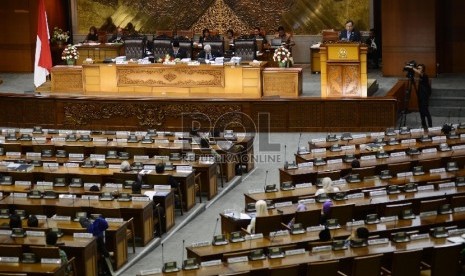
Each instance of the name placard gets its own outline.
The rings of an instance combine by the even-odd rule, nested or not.
[[[176,166],[176,172],[192,172],[193,168],[192,170],[192,166]]]
[[[139,273],[139,275],[143,276],[155,274],[161,274],[162,272],[163,271],[159,268],[155,268],[153,269],[145,270],[141,270]]]
[[[269,236],[272,238],[278,236],[287,236],[289,235],[289,231],[287,230],[278,230],[280,231],[270,232]]]
[[[333,181],[333,185],[343,185],[347,184],[347,181],[344,179],[338,179],[340,180],[335,180]]]
[[[69,153],[69,159],[77,159],[82,160],[84,158],[84,154],[80,153]]]
[[[348,145],[344,146],[341,146],[341,149],[344,150],[355,150],[355,145]]]
[[[435,148],[427,148],[425,149],[424,149],[420,152],[425,153],[437,153],[437,149]]]
[[[282,207],[290,206],[292,205],[292,201],[287,201],[285,202],[281,202],[275,203],[275,207],[277,208]]]
[[[149,158],[149,156],[147,155],[134,155],[134,161],[139,160],[148,160]]]
[[[428,132],[441,131],[441,127],[430,127],[429,129],[428,127]]]
[[[70,168],[77,168],[79,167],[79,163],[69,162],[62,164],[65,166],[63,167]]]
[[[362,155],[360,159],[363,160],[372,160],[376,159],[376,155],[364,155],[363,157]]]
[[[201,266],[204,267],[215,266],[220,265],[222,264],[221,259],[216,259],[218,260],[213,260],[209,261],[201,262]]]
[[[116,223],[120,223],[124,222],[124,219],[122,218],[105,218],[106,221],[110,223],[111,222]]]
[[[316,139],[312,139],[311,142],[313,143],[317,143],[326,142],[326,138],[314,138]]]
[[[35,137],[31,138],[34,139],[32,140],[38,143],[45,143],[46,141],[46,137],[40,136],[39,137]]]
[[[144,164],[143,169],[148,170],[155,170],[156,168],[156,166],[154,165],[145,165]]]
[[[454,209],[454,213],[463,212],[465,212],[465,207],[455,207]]]
[[[259,233],[255,234],[247,235],[245,237],[245,240],[247,240],[262,239],[263,237],[263,233]]]
[[[150,201],[150,198],[148,197],[132,197],[132,201],[146,202]]]
[[[47,218],[47,216],[45,215],[36,215],[36,218],[39,220],[46,220]]]
[[[433,136],[432,138],[432,142],[436,142],[445,141],[447,140],[447,137],[443,135],[441,136]]]
[[[131,134],[129,133],[131,132],[126,131],[116,131],[116,137],[126,137]]]
[[[12,231],[10,230],[2,230],[4,229],[0,230],[0,235],[11,235]]]
[[[422,218],[425,217],[433,216],[437,216],[437,211],[428,211],[424,212],[422,212],[418,215]]]
[[[296,189],[309,188],[312,186],[312,183],[302,183],[300,184],[296,184],[295,187]]]
[[[317,225],[319,226],[315,226],[307,227],[306,230],[308,232],[313,232],[320,231],[325,229],[325,226],[323,225]]]
[[[298,168],[313,167],[313,162],[305,162],[297,164],[298,166]]]
[[[368,240],[368,245],[372,245],[385,244],[389,243],[389,239],[387,238],[379,238],[377,239],[372,239]]]
[[[22,193],[14,192],[13,194],[12,192],[12,197],[17,198],[27,198],[27,193]]]
[[[53,142],[64,142],[66,138],[64,137],[54,137],[50,140]]]
[[[314,198],[311,198],[307,199],[303,199],[298,201],[299,204],[312,204],[316,203],[316,200]]]
[[[7,151],[5,155],[10,158],[20,158],[21,156],[21,152],[11,152]]]
[[[0,257],[0,263],[19,263],[19,257]]]
[[[108,141],[108,139],[106,138],[93,138],[93,143],[107,143]]]
[[[14,184],[18,186],[31,186],[31,181],[15,181],[15,182]]]
[[[61,259],[57,258],[41,258],[41,263],[44,264],[61,264]]]
[[[31,128],[20,128],[19,131],[20,134],[31,134],[33,133],[33,129]]]
[[[53,186],[53,182],[49,181],[39,181],[35,184],[38,186],[48,187],[49,186]]]
[[[390,153],[390,156],[393,157],[401,157],[406,156],[406,152],[400,151],[402,152],[394,152]]]
[[[105,155],[103,154],[90,154],[90,159],[93,161],[104,161],[105,159]]]
[[[429,237],[428,233],[423,233],[421,234],[414,234],[410,236],[410,239],[413,240],[425,239],[429,239]]]
[[[452,150],[454,150],[465,149],[465,145],[454,145],[456,146],[452,146]]]
[[[100,189],[101,188],[101,184],[99,183],[85,183],[83,184],[84,188],[90,189],[91,187],[96,186]]]
[[[439,189],[455,188],[453,187],[455,187],[455,183],[453,182],[447,182],[445,183],[441,183],[438,185]]]
[[[289,250],[285,251],[285,255],[288,256],[303,254],[305,254],[305,250],[304,248],[300,248],[300,249]]]
[[[312,149],[311,152],[314,153],[326,153],[326,148],[314,148],[316,149]]]
[[[375,133],[370,133],[370,137],[376,138],[380,137],[384,137],[385,135],[385,133],[383,132],[373,132]]]
[[[59,216],[56,215],[52,216],[53,221],[54,220],[61,221],[71,221],[71,217],[69,216]]]
[[[362,198],[364,197],[364,194],[362,193],[355,193],[347,195],[348,200],[349,199]]]
[[[349,227],[354,226],[366,225],[365,224],[364,220],[358,220],[356,221],[350,221],[345,224]]]
[[[406,177],[413,176],[413,172],[400,172],[402,173],[397,173],[397,178],[401,178]]]
[[[81,199],[86,200],[99,200],[99,196],[97,195],[83,195],[82,194]]]
[[[25,232],[27,236],[29,236],[44,237],[45,235],[45,231],[27,231]]]
[[[233,263],[248,262],[248,257],[246,256],[243,256],[239,257],[235,257],[229,258],[227,259],[227,263],[231,264]]]
[[[390,216],[386,217],[381,217],[380,220],[382,222],[389,222],[396,221],[398,219],[397,216]]]
[[[119,164],[109,164],[108,167],[110,169],[120,169],[121,167],[121,165]]]
[[[73,237],[76,238],[84,238],[88,239],[93,238],[93,237],[92,233],[73,233]]]
[[[409,131],[413,134],[414,133],[422,133],[425,131],[423,129],[419,128],[414,128],[416,129],[412,129]]]
[[[327,245],[323,246],[317,246],[312,248],[312,253],[322,252],[326,251],[330,251],[332,250],[332,246],[330,245]]]
[[[341,159],[331,159],[327,161],[327,164],[336,164],[341,163],[344,161]]]
[[[403,139],[405,140],[401,140],[401,144],[416,144],[416,139]]]
[[[26,157],[31,159],[34,158],[39,158],[41,157],[41,153],[39,152],[27,152],[26,155]]]
[[[123,185],[122,184],[112,183],[106,183],[105,186],[106,188],[110,188],[121,189],[123,188]]]
[[[169,140],[165,139],[157,139],[156,138],[155,143],[165,144],[169,143]]]
[[[59,166],[59,164],[55,162],[46,162],[48,163],[43,163],[43,167],[52,168],[58,168]]]
[[[58,133],[64,135],[71,134],[74,132],[71,130],[59,130]]]
[[[248,194],[255,194],[264,192],[264,190],[262,189],[252,189],[248,191]]]
[[[76,195],[74,194],[59,194],[59,199],[75,199],[76,197]]]
[[[417,187],[418,192],[419,191],[434,190],[434,185],[421,185]]]
[[[204,241],[200,242],[192,243],[191,247],[195,248],[200,247],[204,247],[209,246],[211,245],[211,241]]]
[[[352,137],[354,139],[358,139],[365,138],[368,136],[365,134],[353,134]]]
[[[377,191],[372,191],[369,193],[370,197],[383,196],[387,195],[387,191],[385,190],[375,190]]]

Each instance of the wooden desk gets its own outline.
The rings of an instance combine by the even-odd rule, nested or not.
[[[311,72],[312,74],[319,73],[321,72],[320,57],[320,48],[318,47],[310,47],[310,56]]]
[[[302,95],[302,68],[265,68],[263,71],[263,96],[294,97],[298,97]]]
[[[97,262],[97,244],[95,238],[88,239],[86,238],[75,238],[72,236],[65,235],[58,239],[58,243],[64,243],[64,245],[60,246],[67,254],[67,258],[75,257],[77,273],[77,275],[98,275]],[[45,237],[31,237],[27,236],[23,238],[12,238],[8,236],[1,235],[0,238],[0,244],[20,244],[23,246],[46,246]]]
[[[43,275],[52,276],[50,275],[57,276],[64,276],[66,272],[66,265],[49,264],[33,263],[0,263],[0,273],[12,273],[10,275],[22,275],[24,274],[34,276],[45,276]]]
[[[77,61],[77,65],[82,65],[87,58],[91,58],[95,63],[102,63],[105,59],[114,58],[123,54],[124,54],[123,45],[125,44],[115,43],[101,43],[96,45],[82,44],[77,44],[77,49],[79,53],[79,58]]]

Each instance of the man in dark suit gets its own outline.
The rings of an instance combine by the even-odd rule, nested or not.
[[[213,60],[218,57],[222,57],[222,54],[218,51],[212,51],[211,45],[207,44],[203,47],[205,48],[199,53],[198,58],[201,59],[209,60]]]
[[[179,41],[173,41],[172,44],[172,48],[168,53],[169,55],[175,59],[180,59],[187,58],[187,53],[185,49],[180,48],[179,43]]]
[[[339,36],[339,40],[343,41],[347,41],[360,42],[361,40],[361,35],[359,31],[354,28],[354,24],[352,20],[348,20],[345,24],[345,29],[341,31],[340,35]]]

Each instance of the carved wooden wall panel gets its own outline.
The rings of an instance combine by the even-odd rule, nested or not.
[[[352,97],[358,95],[361,88],[360,77],[360,66],[356,64],[352,65],[342,65],[340,64],[334,65],[329,62],[327,67],[328,73],[328,81],[329,97]]]
[[[289,128],[297,130],[300,129],[316,128],[321,126],[323,121],[323,105],[319,102],[305,102],[303,103],[294,103],[292,107],[289,110]]]

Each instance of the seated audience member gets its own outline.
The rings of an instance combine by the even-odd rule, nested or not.
[[[325,225],[328,218],[330,218],[331,209],[332,205],[333,205],[331,200],[328,199],[328,200],[324,202],[322,208],[321,212],[320,223],[321,225]]]
[[[210,41],[214,40],[213,39],[213,38],[210,34],[210,33],[209,29],[205,28],[204,30],[203,28],[202,35],[199,39],[199,43],[202,43]]]
[[[198,58],[201,59],[209,60],[213,60],[217,57],[221,57],[223,55],[219,52],[217,51],[212,51],[211,45],[207,44],[205,46],[204,44],[204,49],[199,53]]]
[[[58,238],[57,233],[52,231],[49,231],[46,236],[46,245],[49,246],[57,246],[57,242]],[[61,249],[59,249],[59,254],[62,264],[67,264],[68,262],[67,254]],[[69,265],[66,268],[65,275],[70,275],[71,273],[71,269]]]
[[[9,224],[9,229],[18,228],[22,228],[22,221],[20,216],[16,214],[12,214],[10,215]]]
[[[318,189],[315,194],[315,196],[317,196],[324,193],[329,193],[338,192],[340,191],[338,187],[334,187],[333,185],[333,181],[329,177],[325,177],[322,181],[322,188]]]
[[[285,32],[285,30],[283,26],[279,26],[278,28],[278,32],[276,33],[275,38],[280,38],[283,46],[290,50],[292,50],[292,48],[295,44],[292,34]]]
[[[168,53],[169,55],[175,59],[180,59],[187,58],[187,53],[185,49],[180,48],[179,41],[173,41],[172,44],[172,48]]]
[[[38,227],[38,220],[36,216],[34,215],[29,215],[27,222],[27,226],[30,227]]]
[[[359,31],[354,28],[354,23],[352,20],[348,20],[345,24],[345,29],[341,31],[339,36],[339,40],[343,41],[347,41],[360,42],[361,40],[361,35]]]
[[[307,211],[307,206],[305,204],[301,203],[299,203],[296,208],[296,212],[300,212]],[[294,225],[295,221],[295,217],[293,218],[292,218],[290,222],[289,222],[287,226],[290,228]]]
[[[350,242],[352,241],[357,242],[365,242],[368,240],[369,236],[369,230],[365,227],[360,227],[358,228],[354,228],[351,234],[348,238],[347,241]]]
[[[255,27],[252,34],[251,38],[255,39],[255,40],[259,39],[263,41],[263,45],[268,43],[265,36],[261,33],[261,29],[259,27]]]
[[[360,161],[358,159],[354,159],[351,163],[351,168],[360,168]]]
[[[124,160],[123,163],[122,161],[120,166],[121,172],[127,172],[132,171],[132,169],[130,163],[128,161]]]
[[[255,203],[256,213],[256,217],[258,217],[263,216],[267,214],[267,205],[265,201],[263,200],[259,200]],[[247,228],[247,232],[252,233],[250,234],[255,234],[255,227],[256,221],[255,217],[253,218],[252,218],[250,223]]]
[[[84,43],[97,42],[99,41],[98,36],[98,31],[96,27],[95,26],[91,26],[93,27],[90,27],[89,32],[87,35],[85,41],[84,39]]]
[[[126,25],[125,29],[127,36],[137,36],[138,34],[138,32],[136,30],[134,25],[130,22]]]
[[[330,241],[332,239],[330,231],[326,226],[324,229],[319,232],[319,241],[321,242]]]
[[[379,67],[379,63],[378,65],[379,59],[378,41],[376,38],[376,33],[374,29],[370,29],[369,36],[365,42],[368,46],[368,53],[367,57],[371,63],[374,69],[378,69]]]
[[[232,29],[228,29],[225,37],[224,38],[224,43],[225,51],[228,51],[233,50],[234,44],[234,39],[235,39],[233,30]]]
[[[109,40],[108,42],[113,43],[119,43],[123,42],[124,33],[123,32],[123,28],[119,27],[116,30],[116,31]]]

